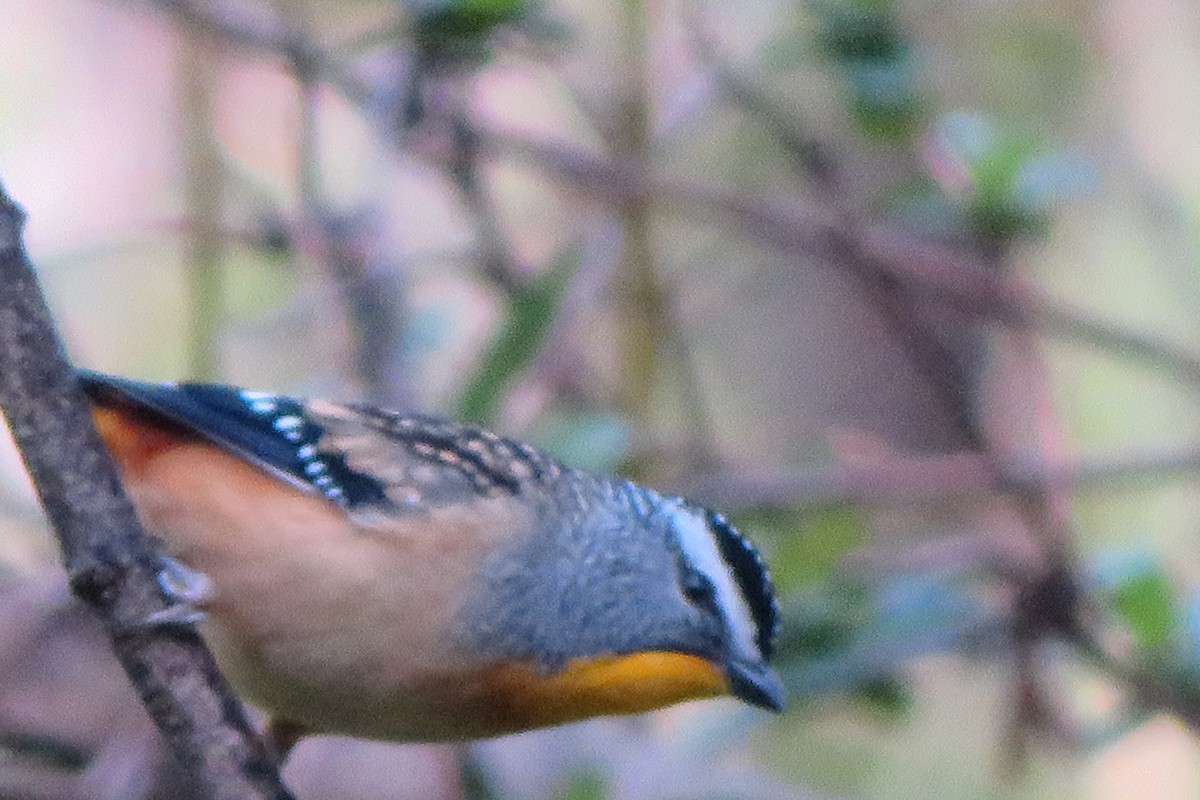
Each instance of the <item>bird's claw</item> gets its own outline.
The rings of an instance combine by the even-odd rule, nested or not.
[[[140,619],[119,624],[117,633],[121,635],[135,635],[163,629],[187,629],[205,620],[205,614],[195,606],[207,599],[211,593],[211,583],[205,574],[191,569],[172,557],[161,555],[157,579],[159,586],[169,603],[166,607],[150,613]]]

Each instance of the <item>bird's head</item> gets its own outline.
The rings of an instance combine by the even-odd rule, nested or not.
[[[768,664],[779,622],[774,593],[765,565],[751,543],[720,515],[679,498],[660,495],[636,485],[576,474],[565,476],[554,500],[541,511],[542,521],[532,538],[496,554],[485,563],[477,593],[464,612],[472,643],[498,659],[496,704],[512,719],[529,728],[597,715],[641,712],[688,699],[730,695],[761,708],[780,711],[785,703],[784,686]]]

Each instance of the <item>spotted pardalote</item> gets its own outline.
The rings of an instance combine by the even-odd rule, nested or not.
[[[572,469],[531,447],[481,429],[360,405],[300,399],[206,383],[152,384],[81,371],[99,430],[117,462],[143,522],[162,542],[165,576],[177,562],[203,590],[195,605],[204,613],[203,631],[224,671],[246,699],[292,730],[426,742],[484,737],[601,715],[638,712],[689,699],[730,694],[757,706],[779,710],[785,702],[781,681],[768,665],[779,619],[772,586],[756,549],[721,514],[623,480]]]

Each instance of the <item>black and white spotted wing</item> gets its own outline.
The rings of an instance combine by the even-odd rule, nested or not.
[[[351,406],[322,401],[310,401],[223,385],[196,383],[145,383],[88,371],[78,372],[84,390],[100,402],[107,399],[134,406],[179,425],[295,485],[318,492],[339,505],[352,509],[371,506],[408,507],[454,502],[475,494],[514,493],[529,483],[550,480],[561,470],[556,461],[528,446],[482,430],[420,416],[409,416],[365,406]]]

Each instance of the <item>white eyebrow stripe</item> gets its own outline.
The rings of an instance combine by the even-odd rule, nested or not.
[[[677,502],[671,509],[671,517],[680,547],[689,564],[710,579],[716,594],[717,604],[725,619],[733,641],[740,654],[758,659],[763,658],[757,643],[757,629],[749,604],[735,583],[731,569],[720,553],[713,532],[702,515],[698,514],[694,509]]]

